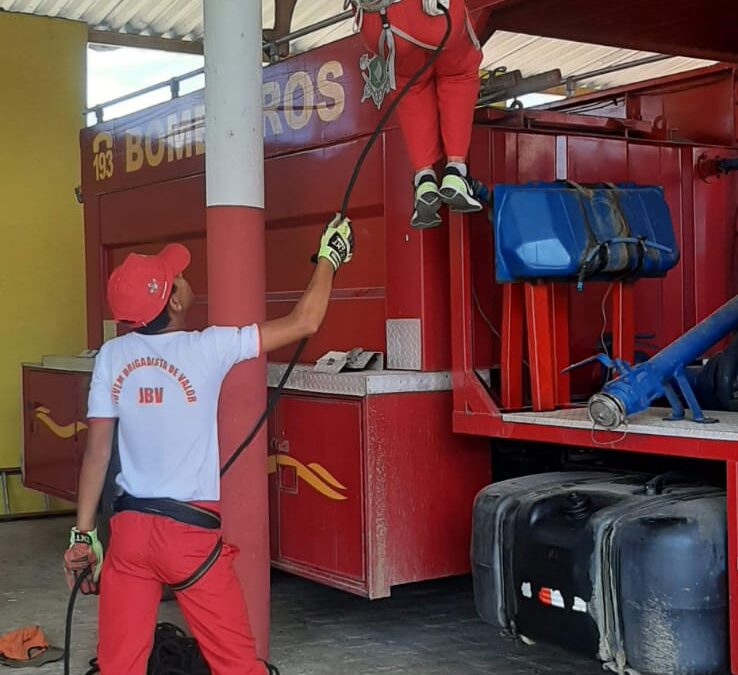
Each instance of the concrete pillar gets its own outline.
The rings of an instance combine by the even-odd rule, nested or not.
[[[263,144],[262,125],[261,0],[204,0],[206,103],[206,178],[209,323],[223,325],[244,325],[265,319],[265,265]],[[247,601],[251,623],[260,657],[267,658],[269,634],[269,549],[266,436],[263,430],[222,480],[222,500],[224,533],[227,540],[241,549],[236,568]],[[220,400],[219,433],[222,461],[234,450],[265,408],[266,384],[265,358],[236,367],[225,382]]]

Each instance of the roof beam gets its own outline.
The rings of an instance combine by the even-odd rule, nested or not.
[[[203,54],[203,44],[201,40],[193,41],[158,37],[154,36],[146,36],[102,30],[88,29],[88,42],[98,44],[115,46],[143,48],[190,54]]]

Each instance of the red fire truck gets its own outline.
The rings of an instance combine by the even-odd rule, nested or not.
[[[581,404],[601,386],[603,371],[595,366],[564,374],[562,369],[597,352],[606,331],[615,356],[632,361],[636,349],[650,354],[674,340],[736,293],[736,177],[716,174],[712,160],[738,157],[738,82],[734,66],[718,66],[567,100],[544,109],[510,111],[488,108],[478,110],[469,164],[474,177],[487,184],[564,180],[587,183],[628,181],[663,186],[681,253],[680,265],[662,279],[587,285],[581,294],[566,284],[495,284],[492,232],[487,215],[451,216],[444,227],[420,232],[409,228],[411,201],[410,170],[399,128],[390,122],[368,157],[349,206],[356,236],[356,259],[340,274],[324,326],[307,347],[269,424],[272,561],[276,567],[371,598],[386,597],[393,585],[467,572],[473,497],[493,479],[559,465],[561,456],[593,457],[608,465],[629,453],[716,460],[727,470],[730,596],[738,592],[736,415],[723,412],[718,426],[663,422],[657,410],[643,416],[624,433],[594,430]],[[94,349],[111,333],[103,288],[109,271],[131,251],[155,251],[166,241],[182,241],[194,254],[189,276],[197,298],[190,328],[204,327],[207,315],[204,185],[204,95],[196,93],[81,131],[81,148],[86,250],[88,347]],[[358,64],[365,47],[355,36],[266,67],[263,84],[266,190],[268,316],[277,317],[292,308],[311,271],[310,253],[322,227],[340,203],[345,184],[379,115],[375,107],[361,101],[364,84]],[[698,2],[611,2],[605,8],[580,0],[469,0],[469,6],[482,39],[501,29],[738,62],[734,36],[738,7],[726,2],[708,15]],[[74,500],[85,433],[86,391],[94,355],[45,358],[42,363],[24,365],[25,485]],[[312,364],[327,351],[358,348],[382,354],[373,368],[353,372],[317,373]],[[738,602],[730,607],[733,672],[738,673]],[[272,354],[268,384],[275,387],[291,353]]]

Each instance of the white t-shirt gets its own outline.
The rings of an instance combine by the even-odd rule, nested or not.
[[[260,356],[259,327],[252,325],[241,328],[212,327],[200,332],[175,332],[152,335],[130,333],[106,342],[99,351],[92,376],[88,405],[88,418],[119,418],[118,443],[121,466],[116,482],[121,489],[135,497],[148,498],[170,498],[182,501],[216,501],[220,495],[217,407],[222,381],[231,367],[238,362]]]

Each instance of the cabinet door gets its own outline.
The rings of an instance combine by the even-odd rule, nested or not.
[[[79,435],[86,427],[78,410],[78,395],[79,383],[76,375],[71,373],[24,369],[24,485],[63,498],[76,499],[78,472],[78,453]]]
[[[83,456],[86,448],[87,434],[86,424],[89,392],[91,377],[91,373],[75,373],[75,388],[77,399],[77,415],[78,425],[76,449],[76,470],[75,475],[78,479],[81,469]],[[78,487],[77,485],[75,488],[75,494]],[[80,425],[79,423],[85,423]]]
[[[359,402],[342,399],[285,395],[279,403],[271,445],[275,456],[270,465],[276,468],[278,521],[278,560],[309,568],[316,572],[358,580],[365,579],[364,550],[364,501],[363,496],[361,407]]]

